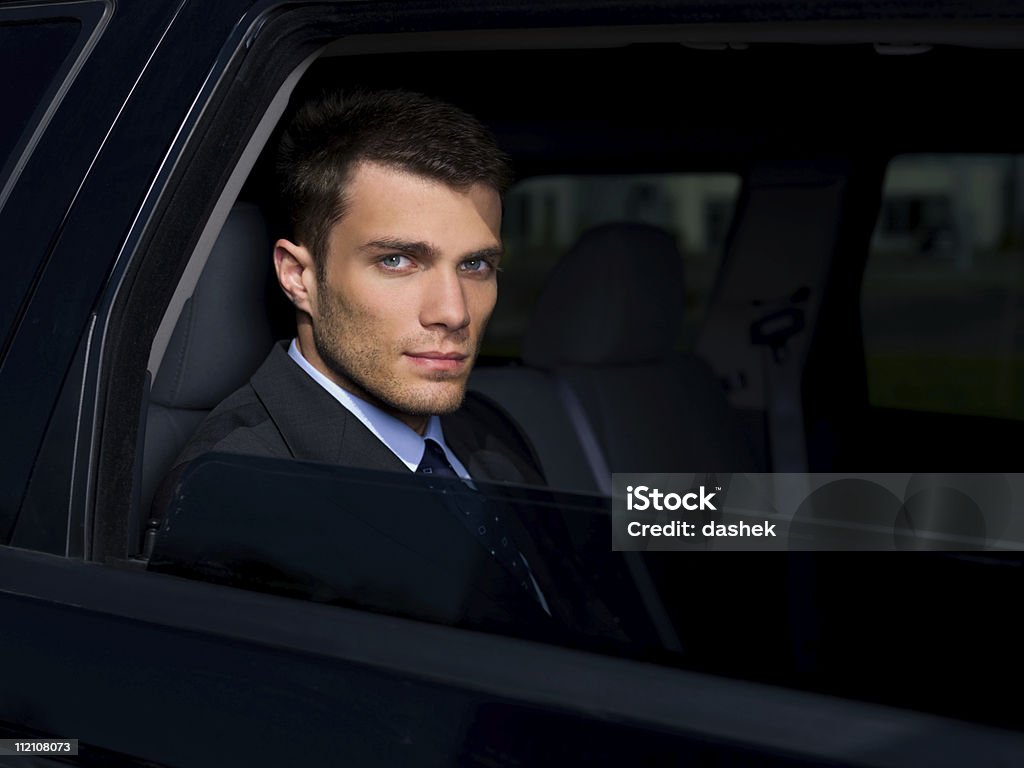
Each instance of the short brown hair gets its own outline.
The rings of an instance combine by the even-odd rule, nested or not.
[[[417,174],[459,189],[481,182],[503,195],[512,179],[508,158],[498,147],[493,135],[474,117],[456,107],[420,94],[397,90],[369,92],[331,92],[303,105],[288,124],[277,147],[276,169],[282,205],[292,230],[291,237],[311,250],[319,277],[323,279],[328,234],[335,223],[344,215],[347,204],[345,188],[353,167],[366,160]]]

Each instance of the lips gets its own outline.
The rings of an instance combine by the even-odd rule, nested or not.
[[[467,365],[469,356],[463,353],[455,352],[425,351],[427,352],[405,353],[415,367],[425,371],[444,371],[451,372],[458,371]]]
[[[406,353],[409,357],[436,360],[464,360],[467,356],[466,354],[457,352],[449,352],[445,353],[441,352],[430,351],[428,352]]]

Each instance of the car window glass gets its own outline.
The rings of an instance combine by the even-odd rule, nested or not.
[[[0,103],[4,104],[0,116],[0,190],[4,187],[10,172],[17,160],[19,145],[25,141],[37,121],[31,118],[44,106],[41,101],[53,79],[78,38],[82,24],[74,20],[63,19],[38,22],[0,24],[0,70],[6,75],[0,82]]]
[[[165,512],[149,561],[149,570],[259,591],[547,641],[649,653],[662,645],[623,553],[611,552],[610,499],[590,495],[557,493],[544,489],[331,466],[322,464],[212,453],[198,459],[187,469]],[[511,539],[522,557],[503,559],[483,529],[490,526]]]
[[[518,357],[520,341],[546,276],[584,231],[599,225],[622,222],[649,223],[672,234],[683,256],[686,287],[686,312],[679,344],[680,349],[691,348],[707,304],[740,187],[740,177],[722,172],[621,176],[551,176],[528,178],[512,187],[506,196],[503,221],[504,271],[500,278],[500,298],[489,325],[483,353],[507,357]]]
[[[881,407],[1017,419],[1024,417],[1024,234],[1024,155],[908,155],[896,157],[888,167],[882,201],[864,277],[861,304],[870,403]]]
[[[928,589],[913,594],[891,589],[906,563],[875,556],[854,580],[846,561],[825,556],[797,557],[798,553],[745,553],[744,564],[719,552],[649,551],[628,553],[612,551],[608,498],[476,481],[473,487],[456,480],[260,457],[209,453],[195,461],[182,477],[161,524],[147,568],[153,572],[259,592],[652,662],[950,714],[993,713],[982,688],[989,684],[970,667],[935,678],[934,669],[947,646],[930,641],[948,634],[983,664],[1005,659],[1013,644],[1012,617],[999,610],[1019,587],[1019,557],[1006,558],[998,584],[992,578],[993,561],[922,552],[913,565]],[[460,520],[466,506],[478,503],[513,519],[524,550],[551,614],[529,593],[520,590]],[[812,623],[815,650],[795,653],[794,621]],[[915,653],[893,654],[891,637],[899,636]],[[949,595],[965,588],[975,599],[950,602]],[[988,632],[971,630],[979,620]]]

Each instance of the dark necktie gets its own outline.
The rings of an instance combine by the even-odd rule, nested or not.
[[[509,532],[501,522],[499,515],[490,510],[486,499],[482,494],[474,493],[466,497],[460,496],[457,501],[460,512],[459,517],[481,545],[511,574],[525,591],[541,602],[536,590],[532,584],[528,568]],[[418,473],[439,477],[459,479],[458,475],[449,463],[442,447],[433,439],[426,439],[424,455],[417,469]]]

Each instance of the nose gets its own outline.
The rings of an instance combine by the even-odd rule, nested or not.
[[[422,299],[421,324],[425,327],[442,326],[449,331],[459,330],[469,324],[470,318],[464,290],[464,282],[454,270],[438,268],[429,271],[425,284],[425,294]]]

